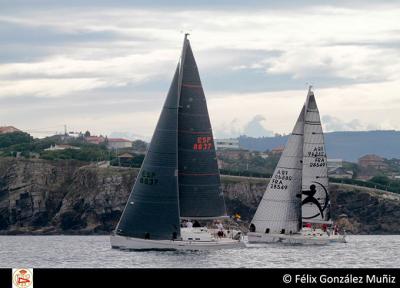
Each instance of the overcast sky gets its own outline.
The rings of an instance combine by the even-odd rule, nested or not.
[[[84,1],[0,1],[0,125],[12,125],[29,132],[62,131],[65,123],[70,131],[90,131],[95,134],[126,135],[150,140],[179,57],[183,38],[182,31],[188,31],[206,95],[215,137],[234,137],[244,134],[252,136],[266,136],[290,133],[305,100],[308,82],[313,84],[325,131],[388,129],[400,130],[400,1],[331,1],[323,1],[217,1],[150,1]]]

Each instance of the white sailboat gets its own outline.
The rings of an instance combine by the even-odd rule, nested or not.
[[[220,184],[220,176],[217,163],[213,137],[207,106],[197,67],[189,41],[185,35],[181,58],[177,68],[161,114],[140,171],[119,222],[110,240],[112,248],[128,250],[201,250],[244,247],[240,231],[224,228],[220,222],[218,228],[199,227],[199,225],[181,227],[181,219],[203,221],[227,218],[224,199]]]
[[[306,100],[294,128],[270,181],[251,223],[250,230],[247,235],[249,243],[270,243],[279,242],[293,244],[308,244],[323,245],[335,240],[340,241],[345,238],[328,232],[327,226],[332,224],[329,211],[330,207],[328,187],[327,163],[322,128],[318,110],[313,93],[310,86]],[[320,225],[321,229],[317,229],[314,225]],[[308,224],[303,228],[303,222]]]
[[[304,237],[312,237],[327,238],[331,242],[346,242],[344,235],[339,234],[331,219],[331,210],[329,192],[328,188],[329,184],[327,161],[327,157],[326,152],[322,127],[320,120],[320,114],[316,103],[315,98],[310,86],[309,92],[307,96],[306,105],[306,109],[304,121],[302,177],[302,221],[303,225],[301,232]]]

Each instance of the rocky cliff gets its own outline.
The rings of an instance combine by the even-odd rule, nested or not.
[[[90,234],[94,233],[107,234],[115,227],[123,209],[138,171],[137,169],[108,167],[102,168],[75,161],[24,160],[12,158],[0,158],[0,234],[18,234],[22,233],[41,234]],[[341,184],[330,185],[333,218],[350,233],[365,234],[400,234],[400,197],[396,194],[364,188]],[[228,176],[222,176],[222,186],[225,196],[228,213],[240,212],[244,221],[251,219],[268,183],[268,179]],[[344,213],[348,217],[342,217]]]

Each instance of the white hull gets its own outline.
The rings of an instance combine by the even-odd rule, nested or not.
[[[124,250],[203,250],[224,249],[228,249],[246,247],[241,236],[238,241],[229,237],[219,238],[215,238],[212,232],[208,232],[206,228],[183,228],[181,232],[182,236],[182,240],[156,240],[136,238],[117,235],[111,235],[110,240],[112,248]]]
[[[329,238],[330,242],[344,243],[348,243],[347,242],[344,235],[330,235]]]
[[[322,229],[318,228],[314,229],[306,227],[302,227],[304,228],[300,232],[304,235],[302,236],[313,237],[321,237],[328,238],[329,242],[346,243],[345,235],[342,235],[334,232],[334,230],[329,230],[323,231]]]
[[[300,234],[285,235],[287,234],[269,234],[253,232],[249,232],[247,235],[248,239],[248,243],[254,244],[261,243],[279,243],[295,245],[326,245],[330,243],[329,239],[326,237],[311,237],[305,236],[299,233]]]

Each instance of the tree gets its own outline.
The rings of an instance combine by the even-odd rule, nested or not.
[[[388,185],[390,183],[390,179],[386,176],[377,176],[373,177],[370,181],[378,184],[384,185]]]
[[[133,150],[145,152],[147,148],[147,143],[141,140],[136,140],[132,142],[132,146]]]
[[[0,148],[3,148],[8,147],[12,145],[19,144],[23,144],[32,143],[33,141],[33,137],[27,133],[23,132],[11,132],[13,133],[0,134]]]

